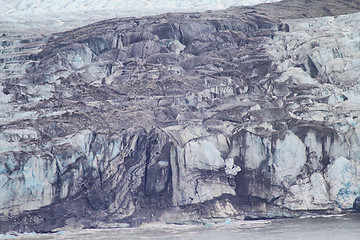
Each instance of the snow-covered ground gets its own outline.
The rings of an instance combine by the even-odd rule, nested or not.
[[[110,10],[123,11],[130,15],[138,15],[139,12],[149,12],[153,11],[157,12],[192,11],[217,10],[226,8],[231,6],[252,5],[269,2],[275,2],[280,0],[64,0],[60,1],[52,0],[3,0],[3,4],[0,7],[0,11],[2,15],[15,15],[19,13],[40,12],[58,12],[83,11],[106,10]]]
[[[254,5],[262,3],[276,2],[280,0],[64,0],[60,1],[56,0],[2,0],[0,7],[0,31],[13,32],[26,31],[30,29],[40,31],[53,32],[67,30],[101,20],[118,17],[137,17],[172,12],[188,12],[214,10],[224,9],[232,6],[249,5]]]

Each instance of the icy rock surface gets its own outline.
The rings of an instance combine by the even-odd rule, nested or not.
[[[353,1],[352,5],[336,4],[332,1],[312,1],[308,3],[285,1],[276,4],[203,13],[169,14],[152,17],[107,20],[69,31],[49,35],[45,32],[29,32],[22,34],[5,34],[1,36],[0,147],[0,231],[47,231],[73,223],[85,227],[99,227],[106,222],[125,222],[136,226],[143,222],[170,218],[164,217],[175,213],[177,222],[190,222],[202,217],[237,217],[260,218],[298,215],[300,211],[315,210],[334,211],[351,208],[360,191],[359,167],[360,155],[358,112],[359,78],[359,13],[335,17],[279,21],[285,17],[320,16],[356,11],[359,2]]]

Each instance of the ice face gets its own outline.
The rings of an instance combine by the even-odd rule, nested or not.
[[[306,165],[313,174],[296,180],[295,184],[289,188],[291,194],[287,194],[282,203],[292,209],[310,209],[326,207],[331,201],[341,208],[351,208],[355,198],[359,193],[359,129],[358,125],[359,79],[359,27],[355,23],[360,17],[359,13],[354,14],[335,17],[316,18],[305,20],[285,20],[289,26],[290,32],[278,32],[269,46],[269,51],[276,60],[282,59],[278,64],[278,69],[283,72],[278,82],[298,85],[311,86],[316,96],[326,96],[328,100],[322,103],[311,100],[307,102],[306,111],[297,116],[291,113],[290,115],[297,119],[322,122],[328,125],[337,132],[338,140],[333,141],[323,140],[320,145],[316,136],[312,131],[308,132],[304,142],[309,153]],[[322,170],[320,164],[324,156],[321,152],[329,152],[330,160],[327,167]],[[283,177],[301,167],[295,165],[291,171],[287,170],[279,176]],[[303,160],[301,147],[297,147],[296,157]],[[306,105],[303,103],[292,105],[292,111]],[[284,156],[290,155],[292,148],[282,147],[279,149],[287,149]],[[287,160],[279,166],[288,168],[291,161]],[[297,159],[296,163],[306,164]],[[296,159],[294,156],[287,159]],[[319,173],[325,171],[324,175]],[[278,167],[278,172],[282,169]]]
[[[264,36],[251,43],[245,41],[261,31],[254,19],[226,17],[215,19],[217,13],[164,15],[152,18],[109,20],[49,37],[51,31],[63,30],[95,19],[90,18],[96,12],[51,12],[50,22],[44,22],[50,13],[41,14],[29,4],[32,13],[23,9],[23,15],[8,11],[4,16],[14,24],[0,23],[5,32],[15,26],[14,34],[2,35],[3,67],[1,73],[10,78],[0,89],[1,112],[0,123],[7,126],[0,131],[0,190],[0,207],[13,214],[28,210],[34,210],[60,200],[83,194],[88,209],[104,209],[120,218],[127,218],[135,212],[140,193],[159,199],[159,193],[169,193],[166,200],[175,206],[202,203],[229,195],[253,196],[293,210],[329,210],[335,207],[349,208],[359,192],[360,127],[358,117],[359,88],[357,84],[359,63],[358,26],[350,21],[356,22],[360,14],[345,17],[287,21],[290,31],[280,32],[274,24]],[[116,13],[100,6],[97,17],[110,17],[105,12]],[[29,28],[40,31],[33,35]],[[66,18],[68,22],[54,22]],[[282,216],[280,211],[271,216]],[[209,52],[215,57],[208,58]]]
[[[326,176],[328,182],[330,187],[330,197],[334,200],[343,208],[352,208],[353,203],[355,199],[360,193],[359,182],[359,166],[355,161],[349,160],[343,157],[338,157],[329,167]]]

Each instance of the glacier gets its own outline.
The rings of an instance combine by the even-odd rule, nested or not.
[[[84,21],[76,15],[73,24],[44,24],[43,19],[30,19],[28,24],[16,18],[44,10],[50,1],[38,1],[33,9],[20,0],[2,11],[6,21],[0,22],[0,74],[0,232],[44,232],[72,228],[100,228],[116,226],[138,226],[145,222],[160,221],[179,224],[202,223],[205,219],[222,218],[255,219],[304,216],[315,213],[330,214],[351,211],[360,195],[360,134],[359,115],[360,29],[356,23],[360,20],[360,2],[326,1],[316,0],[305,2],[287,0],[270,4],[229,8],[225,10],[189,13],[170,13],[154,16],[109,19],[83,26],[88,21],[101,20],[96,18]],[[92,9],[102,2],[88,1],[87,8]],[[72,5],[59,4],[57,9],[71,10]],[[16,8],[25,15],[10,10]]]
[[[136,1],[122,0],[101,0],[97,1],[91,0],[66,0],[59,2],[55,2],[51,0],[24,0],[26,1],[16,0],[12,1],[8,0],[4,0],[3,4],[0,8],[1,13],[3,16],[10,15],[16,15],[37,12],[41,13],[48,12],[73,12],[78,11],[85,12],[89,12],[101,10],[123,11],[130,16],[138,16],[139,13],[148,11],[147,15],[154,14],[153,9],[158,13],[198,11],[219,10],[234,6],[245,6],[254,5],[262,3],[267,3],[276,2],[280,0],[172,0],[174,1],[166,0],[140,0]]]
[[[318,143],[319,136],[314,136],[314,132],[306,136],[304,144],[300,144],[295,141],[287,147],[283,147],[288,155],[292,145],[297,147],[295,156],[289,158],[295,159],[299,157],[295,164],[305,165],[301,161],[301,146],[309,148],[309,153],[313,153],[311,158],[319,158],[311,164],[314,173],[305,180],[301,179],[298,184],[290,188],[290,192],[284,200],[289,208],[299,208],[299,202],[303,202],[305,208],[314,208],[313,204],[321,206],[327,205],[330,200],[334,201],[342,208],[351,208],[355,199],[359,194],[360,190],[359,183],[359,166],[358,109],[357,105],[359,93],[358,83],[360,79],[359,70],[360,70],[359,59],[360,42],[359,31],[355,21],[360,20],[360,14],[356,14],[305,20],[292,20],[286,21],[291,31],[287,33],[276,34],[272,40],[265,45],[279,62],[278,69],[282,74],[277,82],[282,84],[302,86],[309,91],[305,96],[295,96],[288,100],[292,117],[300,121],[317,122],[336,131],[340,142],[332,140],[325,140],[321,147]],[[318,164],[327,147],[330,156],[329,165],[325,170],[313,165]],[[290,171],[282,164],[286,173]],[[289,168],[296,169],[289,163]]]
[[[89,0],[66,0],[62,1],[44,0],[3,0],[0,10],[1,21],[0,22],[0,29],[10,32],[14,31],[16,32],[33,31],[49,33],[53,33],[68,30],[98,21],[119,17],[139,17],[174,12],[189,12],[215,10],[219,10],[234,6],[249,6],[264,3],[276,2],[280,0],[138,0],[134,1],[128,0],[101,0],[97,1]]]

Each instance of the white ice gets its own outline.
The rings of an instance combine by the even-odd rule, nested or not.
[[[158,12],[196,11],[217,10],[227,8],[232,6],[253,5],[263,3],[276,2],[280,0],[64,0],[60,1],[52,0],[2,0],[3,4],[0,7],[0,11],[1,15],[17,15],[21,13],[42,12],[61,12],[82,11],[112,10],[116,11],[120,10],[126,12],[126,15],[132,15],[130,16],[138,15],[140,11],[149,12],[153,11]]]
[[[111,18],[122,17],[136,17],[152,15],[173,12],[198,12],[210,10],[218,10],[227,8],[232,6],[253,5],[264,3],[276,2],[280,0],[64,0],[60,1],[52,0],[2,0],[0,6],[0,31],[7,32],[34,29],[41,32],[52,32],[63,31],[82,26],[94,22]]]

